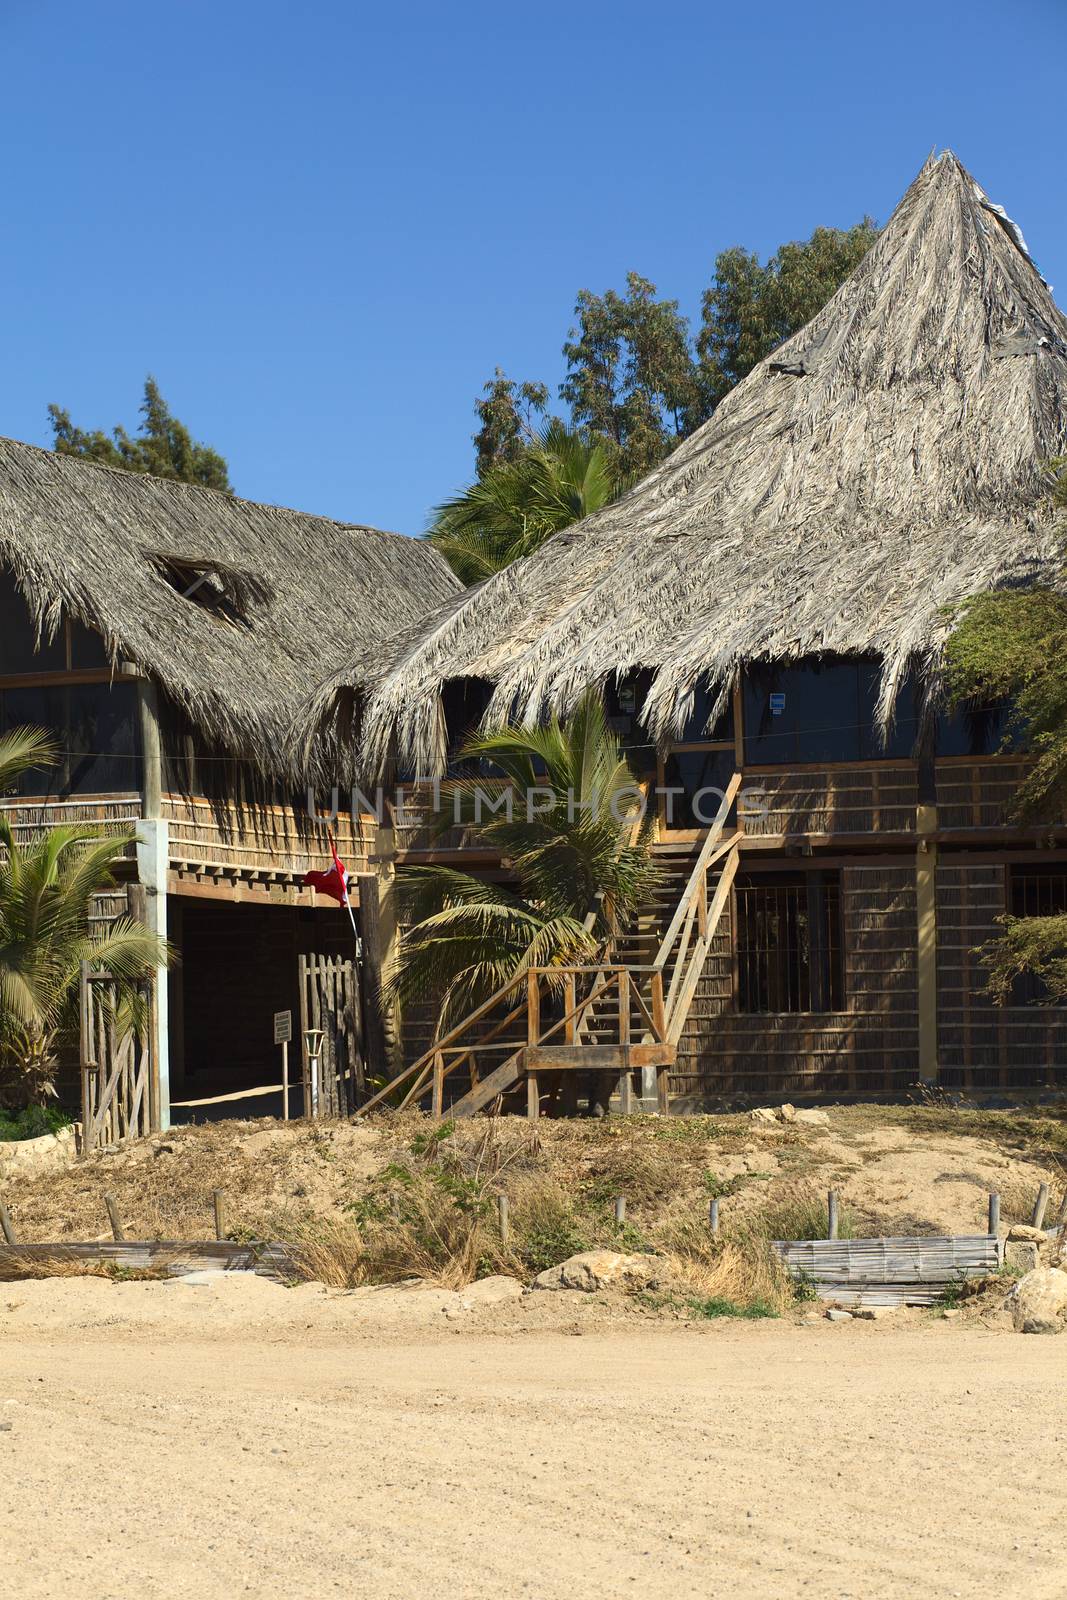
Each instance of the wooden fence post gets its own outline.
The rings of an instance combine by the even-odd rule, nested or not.
[[[227,1234],[225,1212],[225,1198],[223,1192],[218,1189],[213,1189],[212,1194],[216,1240],[221,1241],[226,1240]]]
[[[1041,1183],[1032,1213],[1031,1226],[1040,1230],[1044,1224],[1049,1195],[1049,1184]]]
[[[624,1225],[626,1217],[626,1200],[624,1196],[620,1195],[615,1198],[614,1207],[614,1217],[616,1226],[620,1227]]]
[[[710,1200],[709,1209],[709,1225],[711,1234],[715,1236],[719,1233],[720,1219],[719,1215],[720,1209],[720,1201],[718,1197],[714,1197]]]
[[[508,1248],[510,1235],[509,1210],[509,1202],[506,1194],[500,1193],[497,1197],[497,1208],[501,1243],[504,1248]]]
[[[988,1203],[988,1232],[990,1236],[995,1236],[999,1233],[1000,1217],[1000,1195],[996,1192],[990,1192]]]
[[[5,1204],[0,1200],[0,1230],[6,1243],[12,1245],[17,1243],[11,1217]]]
[[[111,1194],[105,1194],[104,1199],[112,1231],[113,1239],[117,1242],[123,1242],[125,1238],[124,1230],[115,1199]]]
[[[839,1217],[838,1194],[836,1190],[830,1190],[827,1197],[828,1211],[828,1239],[835,1240],[838,1236]]]

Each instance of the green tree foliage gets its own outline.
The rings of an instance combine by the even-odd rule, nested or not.
[[[1002,589],[975,596],[967,602],[946,647],[946,671],[950,693],[956,703],[1010,701],[1017,725],[1024,728],[1034,765],[1014,798],[1013,815],[1022,822],[1056,822],[1067,813],[1067,595],[1046,585],[1027,589]],[[1067,998],[1067,916],[1016,918],[1004,917],[1004,936],[983,949],[983,958],[990,972],[990,991],[1002,1003],[1010,998],[1016,978],[1027,972],[1041,978],[1054,998]],[[1054,463],[1053,495],[1060,506],[1067,506],[1067,471],[1063,462]]]
[[[194,441],[185,425],[171,414],[153,376],[146,377],[139,433],[132,437],[119,425],[109,435],[101,430],[85,431],[73,425],[69,412],[51,404],[48,409],[54,436],[54,447],[57,452],[114,467],[232,492],[226,460],[211,447]]]
[[[614,455],[601,440],[591,440],[554,418],[514,457],[490,466],[467,490],[437,508],[428,538],[466,585],[476,583],[536,549],[548,536],[607,504],[629,485]]]
[[[485,385],[483,396],[475,405],[480,425],[474,437],[477,475],[481,480],[490,469],[518,460],[537,437],[535,417],[543,417],[548,404],[548,391],[545,385],[531,382],[515,383],[498,367],[492,380]]]
[[[870,217],[846,231],[819,226],[808,241],[784,243],[763,267],[756,254],[735,246],[717,256],[713,282],[702,297],[702,325],[696,343],[705,416],[760,361],[819,312],[874,243],[879,231]]]
[[[621,817],[636,806],[635,779],[608,724],[599,695],[587,694],[566,723],[553,720],[538,728],[503,727],[472,737],[462,752],[464,759],[486,761],[512,785],[512,817],[482,811],[477,780],[464,780],[456,791],[458,813],[485,846],[497,850],[510,861],[516,882],[514,889],[441,866],[404,867],[397,872],[406,932],[393,978],[393,991],[402,1002],[439,1002],[441,1030],[529,966],[549,966],[590,959],[606,939],[626,925],[656,883],[647,830],[636,843],[623,842]],[[589,911],[594,911],[591,929],[584,926]],[[527,795],[537,796],[528,815]]]
[[[576,324],[563,348],[569,370],[560,388],[560,395],[570,406],[573,423],[610,442],[627,474],[644,474],[701,421],[699,384],[689,346],[688,325],[675,300],[658,299],[655,284],[630,271],[624,296],[611,289],[600,296],[582,289],[575,307]]]
[[[75,1029],[81,961],[87,960],[107,968],[129,987],[131,1016],[133,982],[169,960],[167,946],[145,926],[123,916],[104,931],[92,929],[89,918],[94,896],[112,886],[111,863],[135,837],[133,831],[101,835],[100,829],[84,824],[66,824],[47,830],[28,843],[19,842],[8,818],[0,814],[0,1105],[16,1110],[55,1095],[54,1079],[61,1046]],[[20,730],[0,741],[0,791],[9,785],[19,773],[47,763],[55,754],[48,740],[36,730]]]

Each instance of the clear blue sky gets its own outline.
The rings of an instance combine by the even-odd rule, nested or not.
[[[717,251],[737,242],[768,254],[782,240],[889,212],[933,145],[951,147],[1020,223],[1043,270],[1067,304],[1067,216],[1063,188],[1066,0],[899,0],[890,6],[831,3],[555,3],[347,4],[337,0],[186,0],[167,6],[0,0],[4,169],[0,285],[4,320],[0,433],[47,444],[47,402],[63,403],[82,426],[133,425],[146,370],[196,435],[224,451],[238,493],[415,534],[431,506],[470,477],[473,399],[495,366],[557,385],[576,290],[619,285],[633,267],[695,315]]]

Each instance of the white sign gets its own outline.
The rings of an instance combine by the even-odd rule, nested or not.
[[[276,1046],[292,1041],[292,1013],[290,1009],[274,1013],[273,1020],[273,1041]]]

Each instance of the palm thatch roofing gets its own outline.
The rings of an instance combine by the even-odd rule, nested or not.
[[[423,772],[439,771],[445,752],[439,691],[449,677],[485,678],[496,686],[488,717],[536,719],[550,711],[567,712],[584,688],[638,667],[655,672],[645,718],[657,739],[683,727],[702,677],[724,696],[741,662],[829,654],[874,654],[884,662],[881,715],[888,722],[899,683],[916,667],[933,680],[948,626],[944,608],[978,590],[1050,576],[1058,564],[1047,463],[1067,450],[1067,324],[1025,248],[1021,234],[949,151],[927,162],[868,254],[816,318],[752,370],[701,428],[623,499],[551,538],[540,550],[443,607],[435,618],[398,640],[369,688],[364,721],[365,747],[380,760],[395,737],[400,756]],[[339,674],[318,695],[318,714],[331,717],[347,675]]]
[[[324,674],[359,657],[460,589],[458,581],[438,554],[421,540],[240,499],[205,488],[91,464],[5,438],[0,441],[0,567],[13,576],[42,637],[53,635],[64,612],[102,635],[113,661],[127,660],[157,682],[205,737],[267,772],[282,770],[295,719]]]

